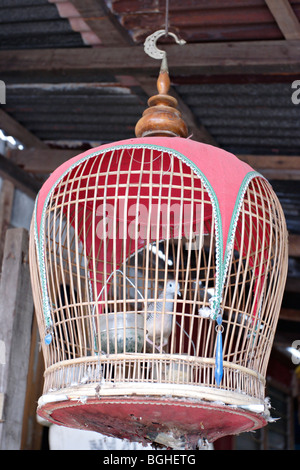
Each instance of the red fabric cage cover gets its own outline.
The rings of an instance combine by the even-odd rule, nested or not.
[[[211,200],[212,204],[204,204],[204,211],[200,214],[198,208],[194,208],[194,225],[203,215],[208,226],[214,209],[218,242],[217,247],[218,270],[217,274],[218,294],[217,304],[221,301],[222,287],[226,273],[226,263],[233,247],[244,253],[251,252],[255,253],[255,244],[263,237],[262,230],[270,230],[265,227],[256,227],[257,233],[251,240],[252,247],[248,252],[249,240],[245,234],[242,242],[239,236],[240,230],[235,231],[241,222],[238,217],[240,208],[248,185],[253,178],[261,176],[248,165],[224,150],[188,139],[180,138],[151,137],[121,141],[91,149],[67,161],[55,170],[41,188],[37,198],[35,215],[36,221],[35,226],[41,272],[43,268],[44,246],[43,226],[45,210],[50,196],[61,181],[70,186],[68,192],[61,196],[60,202],[65,205],[64,214],[77,229],[81,237],[85,238],[88,253],[93,243],[100,243],[102,237],[94,237],[93,233],[82,226],[87,218],[88,211],[96,211],[96,215],[99,219],[98,230],[102,231],[103,215],[113,218],[107,207],[115,207],[117,218],[122,224],[126,221],[127,226],[118,230],[121,243],[109,237],[104,237],[106,242],[94,248],[100,260],[96,270],[105,273],[107,280],[113,265],[101,266],[102,255],[105,249],[107,259],[111,259],[112,249],[116,260],[125,259],[121,251],[125,245],[128,257],[137,245],[126,241],[126,234],[136,218],[135,198],[138,184],[141,180],[139,197],[147,214],[149,207],[149,192],[151,187],[151,197],[152,205],[158,200],[160,188],[159,182],[163,182],[162,203],[167,203],[169,193],[168,188],[170,180],[170,160],[158,158],[163,153],[173,155],[173,169],[175,174],[172,178],[173,187],[171,195],[177,205],[184,185],[184,198],[191,196],[191,188],[186,185],[179,173],[180,159],[183,163],[183,171],[188,175],[192,169],[198,177],[199,184],[196,189],[200,192],[202,184],[207,191],[205,197]],[[141,175],[141,161],[143,149],[154,149],[153,170],[157,171],[150,182],[148,172]],[[173,237],[184,234],[185,227],[178,226],[180,214],[175,212],[170,223]],[[145,245],[146,239],[141,228],[138,243],[139,248]],[[81,200],[85,201],[88,197],[89,201],[80,211],[80,204],[70,204],[71,201]],[[264,233],[264,257],[268,243],[269,233]],[[165,224],[161,224],[159,230],[160,238],[164,237]],[[98,277],[98,294],[105,280]],[[116,186],[118,178],[118,205],[116,205]],[[147,223],[147,217],[140,214],[140,221]],[[130,173],[130,184],[128,189],[124,183],[128,182],[128,173]],[[103,153],[107,153],[103,159],[94,158]],[[135,149],[134,158],[131,158],[131,149]],[[105,198],[106,206],[98,203]],[[84,178],[92,172],[92,178]],[[235,247],[232,243],[235,234]],[[250,259],[250,266],[255,261]],[[93,269],[92,262],[88,269]],[[72,178],[80,174],[80,178]],[[97,206],[93,201],[97,198]],[[124,220],[124,210],[127,214]]]

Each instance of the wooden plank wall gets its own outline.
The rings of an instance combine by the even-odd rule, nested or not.
[[[17,228],[9,229],[6,233],[4,249],[0,290],[0,308],[1,340],[5,345],[5,359],[1,365],[0,392],[3,398],[3,414],[0,425],[0,449],[5,450],[19,450],[20,448],[27,378],[28,363],[30,347],[33,309],[32,291],[28,288],[30,280],[28,250],[28,232],[24,229]]]
[[[28,259],[28,231],[23,228],[11,228],[11,219],[15,188],[11,181],[3,179],[0,194],[0,264],[1,275],[0,286],[0,341],[1,345],[0,370],[0,450],[15,450],[19,449],[36,450],[41,449],[44,427],[37,422],[36,415],[37,401],[42,392],[44,364],[40,348],[36,320],[34,315]]]

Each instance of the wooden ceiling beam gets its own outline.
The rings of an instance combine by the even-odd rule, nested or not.
[[[300,156],[268,155],[238,155],[239,159],[247,163],[256,170],[262,173],[267,179],[274,180],[300,180]]]
[[[128,45],[133,43],[129,35],[110,11],[104,0],[48,0],[52,3],[55,3],[61,17],[67,17],[73,30],[81,33],[84,42],[94,46],[104,45],[105,46],[114,46],[119,47],[123,45]],[[97,40],[92,35],[96,36]]]
[[[5,132],[7,136],[12,136],[16,139],[20,141],[25,147],[47,148],[48,146],[44,143],[37,137],[29,131],[22,125],[0,108],[0,128]]]
[[[294,234],[289,234],[288,240],[289,252],[289,256],[296,257],[300,257],[300,235]],[[300,284],[299,282],[298,291],[300,288]]]
[[[30,148],[22,150],[10,150],[10,160],[28,172],[38,174],[45,174],[50,173],[61,164],[72,157],[79,154],[80,150],[48,149],[41,149]],[[277,156],[267,155],[263,156],[257,155],[237,155],[239,159],[247,163],[255,169],[263,174],[272,173],[273,179],[296,179],[300,180],[300,156]]]
[[[239,158],[254,168],[256,167],[260,169],[289,170],[300,170],[300,156],[269,155],[247,155],[239,155]]]
[[[292,7],[288,0],[265,0],[265,4],[266,3],[285,39],[290,40],[300,39],[300,24],[298,19],[292,8]]]
[[[292,309],[282,308],[280,312],[279,320],[294,321],[300,322],[300,310],[298,309]]]
[[[197,74],[241,74],[249,73],[253,74],[262,73],[266,74],[275,72],[300,73],[300,41],[292,41],[288,40],[276,41],[265,41],[185,44],[182,48],[172,44],[167,45],[163,48],[167,52],[169,68],[172,73]],[[0,50],[0,72],[7,73],[14,72],[45,71],[98,70],[127,75],[145,72],[158,71],[157,61],[147,56],[141,46],[126,46],[122,47],[68,48],[64,49]]]
[[[50,149],[38,150],[34,148],[19,150],[10,150],[9,155],[9,160],[17,166],[22,169],[26,172],[34,174],[46,174],[51,173],[59,166],[74,156],[78,155],[81,152],[78,150],[72,150]]]
[[[34,199],[36,196],[42,184],[38,181],[36,179],[7,158],[0,154],[0,176],[4,179],[10,181],[14,186],[22,191]]]
[[[278,169],[274,169],[260,168],[256,166],[258,168],[254,168],[258,171],[269,180],[288,180],[299,181],[300,179],[300,170],[282,169],[283,170]]]

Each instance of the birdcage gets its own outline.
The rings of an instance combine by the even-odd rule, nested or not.
[[[45,363],[44,388],[38,407],[38,414],[55,423],[143,442],[151,441],[174,448],[197,446],[200,439],[212,442],[222,436],[256,429],[265,425],[269,418],[268,402],[265,398],[265,376],[280,309],[287,271],[287,233],[282,209],[271,186],[265,178],[230,153],[176,134],[174,130],[145,130],[142,123],[145,136],[101,146],[83,153],[65,163],[52,173],[38,195],[31,227],[30,260],[33,291]],[[171,107],[170,102],[161,104],[164,89],[151,105],[157,113],[158,106]]]

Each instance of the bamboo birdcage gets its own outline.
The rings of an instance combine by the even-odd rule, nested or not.
[[[268,422],[268,408],[265,398],[265,376],[278,318],[287,272],[287,233],[282,209],[272,188],[265,178],[227,152],[183,137],[170,137],[175,131],[149,130],[148,126],[141,137],[98,147],[73,158],[55,171],[40,191],[31,227],[30,258],[33,291],[45,363],[44,391],[37,412],[51,422],[144,442],[149,440],[172,446],[175,440],[185,436],[185,444],[194,447],[200,438],[212,441],[224,435],[259,428]],[[153,107],[156,113],[161,103],[156,97]],[[136,126],[145,130],[144,121]],[[172,295],[167,289],[172,282]]]

